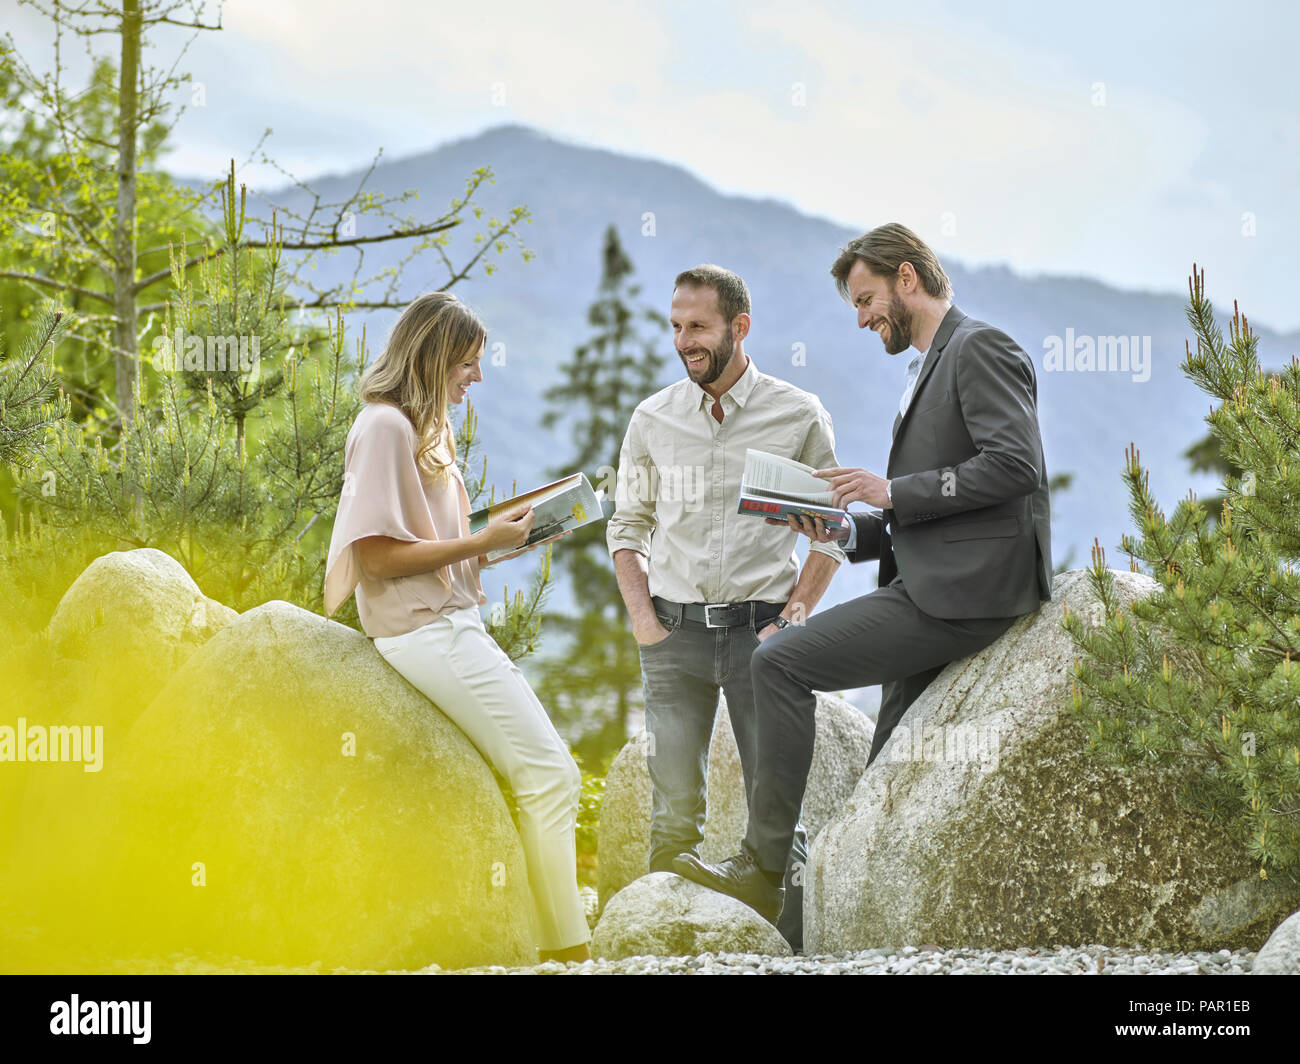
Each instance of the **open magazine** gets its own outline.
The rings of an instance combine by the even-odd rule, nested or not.
[[[529,504],[534,512],[534,521],[527,541],[520,546],[487,552],[486,558],[489,564],[511,557],[538,543],[608,516],[613,507],[601,491],[594,490],[584,473],[576,473],[560,480],[471,513],[469,519],[471,534],[481,531],[494,515]]]
[[[793,460],[753,449],[747,449],[737,512],[785,521],[790,514],[811,519],[820,517],[828,529],[849,526],[848,511],[833,506],[833,494],[826,480],[813,475],[814,468]]]

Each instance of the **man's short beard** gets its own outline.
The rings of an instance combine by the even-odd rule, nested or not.
[[[698,378],[692,377],[693,381],[701,386],[713,383],[725,372],[734,353],[734,344],[731,326],[728,322],[724,336],[718,346],[708,351],[708,358],[707,367],[704,375]]]
[[[886,352],[892,355],[901,353],[913,345],[913,323],[912,316],[906,305],[896,292],[895,288],[891,286],[889,312],[887,319],[889,326],[889,341],[886,345]]]

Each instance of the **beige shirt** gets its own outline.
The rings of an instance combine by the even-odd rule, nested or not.
[[[720,425],[710,412],[714,399],[687,377],[640,402],[632,415],[621,450],[616,492],[616,511],[607,524],[607,543],[610,553],[629,548],[648,557],[649,594],[680,603],[716,603],[745,601],[786,602],[795,585],[800,567],[794,547],[801,534],[737,512],[746,448],[753,448],[800,461],[817,469],[837,467],[831,419],[816,396],[758,370],[751,358],[745,372],[721,398],[724,417]],[[846,555],[837,543],[810,543],[810,549],[843,561]]]
[[[388,403],[366,403],[352,425],[345,444],[344,481],[327,559],[324,595],[325,616],[331,615],[355,590],[360,623],[369,638],[403,635],[433,621],[440,614],[487,601],[479,581],[477,556],[432,571],[389,579],[372,578],[361,567],[356,541],[374,535],[414,542],[469,536],[469,500],[460,471],[453,461],[446,476],[436,476],[421,469],[415,459],[418,443],[415,427],[400,409]]]

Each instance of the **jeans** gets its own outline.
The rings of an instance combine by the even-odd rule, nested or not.
[[[721,688],[724,693],[742,768],[747,807],[752,797],[757,753],[756,719],[750,661],[759,640],[752,625],[708,629],[701,623],[677,620],[660,613],[659,620],[671,633],[658,643],[639,646],[643,678],[649,748],[647,762],[652,783],[652,804],[649,871],[671,871],[671,859],[684,851],[697,855],[703,836],[706,806],[707,755]],[[802,878],[807,855],[807,835],[800,821],[785,859],[785,903],[777,928],[796,950],[802,946]]]
[[[444,613],[429,624],[401,636],[374,638],[378,652],[462,730],[485,759],[508,780],[517,799],[521,840],[525,856],[532,901],[532,921],[538,948],[552,952],[588,942],[590,937],[576,877],[575,831],[581,783],[577,765],[518,666],[505,654],[484,627],[477,608],[469,607]]]

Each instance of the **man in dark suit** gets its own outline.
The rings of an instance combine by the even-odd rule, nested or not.
[[[914,349],[884,478],[864,469],[841,468],[817,471],[829,480],[839,507],[859,500],[879,510],[852,514],[853,528],[828,531],[820,521],[798,527],[816,541],[840,540],[851,562],[880,559],[878,590],[769,635],[751,657],[759,745],[747,834],[740,854],[712,865],[685,854],[673,863],[678,873],[746,902],[774,923],[782,908],[782,879],[811,764],[815,731],[814,692],[883,684],[882,701],[869,761],[873,761],[908,707],[947,664],[989,646],[1017,619],[1051,598],[1050,497],[1036,410],[1036,377],[1031,359],[1008,335],[954,307],[950,282],[930,247],[904,226],[889,223],[849,243],[830,270],[842,295],[855,307],[860,327],[877,331],[889,355]]]

